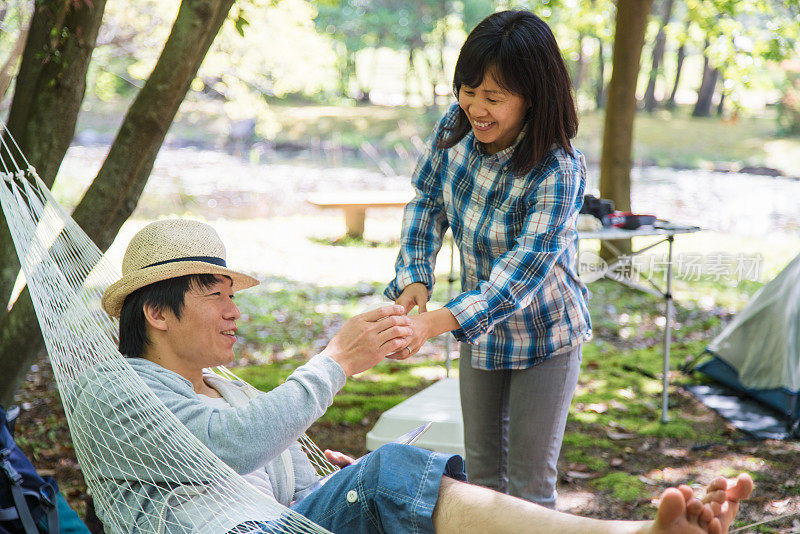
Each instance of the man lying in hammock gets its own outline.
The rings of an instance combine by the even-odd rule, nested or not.
[[[701,502],[687,486],[665,490],[653,521],[602,521],[557,512],[465,482],[462,458],[404,445],[386,445],[349,468],[350,458],[340,453],[325,452],[329,459],[343,468],[324,485],[310,493],[309,489],[318,477],[296,440],[325,411],[348,377],[373,367],[386,356],[403,349],[412,330],[401,306],[387,306],[347,320],[325,349],[291,374],[285,383],[266,393],[256,393],[244,384],[207,374],[204,369],[232,362],[239,310],[233,300],[234,292],[258,284],[255,279],[224,267],[225,248],[211,226],[194,221],[170,220],[149,224],[131,240],[123,261],[123,277],[106,290],[101,304],[110,315],[120,317],[119,350],[154,393],[206,447],[261,491],[334,533],[491,532],[525,532],[560,533],[577,532],[726,533],[737,511],[739,501],[749,495],[753,483],[746,474],[733,481],[714,479]],[[124,495],[131,509],[147,508],[145,493]],[[278,530],[280,521],[259,526],[264,533]],[[252,532],[253,523],[244,523],[230,532]]]

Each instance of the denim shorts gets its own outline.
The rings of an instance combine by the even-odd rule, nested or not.
[[[341,469],[321,487],[290,508],[333,533],[360,534],[404,534],[433,533],[432,513],[437,502],[442,476],[466,482],[463,459],[459,456],[433,452],[413,446],[390,443],[379,448],[362,459],[358,464]],[[272,523],[264,524],[261,531],[265,533],[281,532],[281,518]]]

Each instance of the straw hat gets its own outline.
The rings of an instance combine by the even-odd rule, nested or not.
[[[119,317],[125,298],[134,291],[147,285],[168,279],[191,274],[215,274],[229,277],[233,281],[232,290],[237,291],[259,284],[256,279],[248,275],[230,270],[226,266],[226,253],[224,245],[215,230],[207,224],[193,220],[172,219],[158,221],[147,225],[136,234],[127,247],[122,264],[122,278],[113,284],[104,292],[101,302],[103,309],[113,317]]]

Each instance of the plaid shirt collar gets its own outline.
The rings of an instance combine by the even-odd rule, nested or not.
[[[514,142],[508,147],[494,154],[488,154],[483,143],[477,140],[472,131],[468,133],[469,138],[468,145],[474,153],[476,153],[481,157],[495,158],[501,165],[505,167],[510,164],[513,153],[517,146],[518,146],[527,130],[527,128],[523,128],[517,136]]]

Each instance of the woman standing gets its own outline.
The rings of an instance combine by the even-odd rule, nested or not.
[[[396,264],[396,276],[385,293],[408,311],[418,306],[419,315],[412,316],[414,334],[409,346],[393,356],[399,360],[417,352],[426,340],[449,330],[462,342],[459,373],[468,475],[471,481],[554,509],[556,468],[569,407],[579,375],[582,342],[591,330],[585,288],[575,271],[578,240],[575,222],[582,203],[586,172],[583,156],[570,145],[579,125],[569,78],[553,33],[544,21],[526,11],[505,11],[488,16],[470,33],[460,52],[452,84],[459,101],[445,113],[429,140],[411,180],[417,194],[405,209],[400,251]],[[462,293],[437,311],[425,311],[434,285],[433,266],[448,225],[460,249]]]

